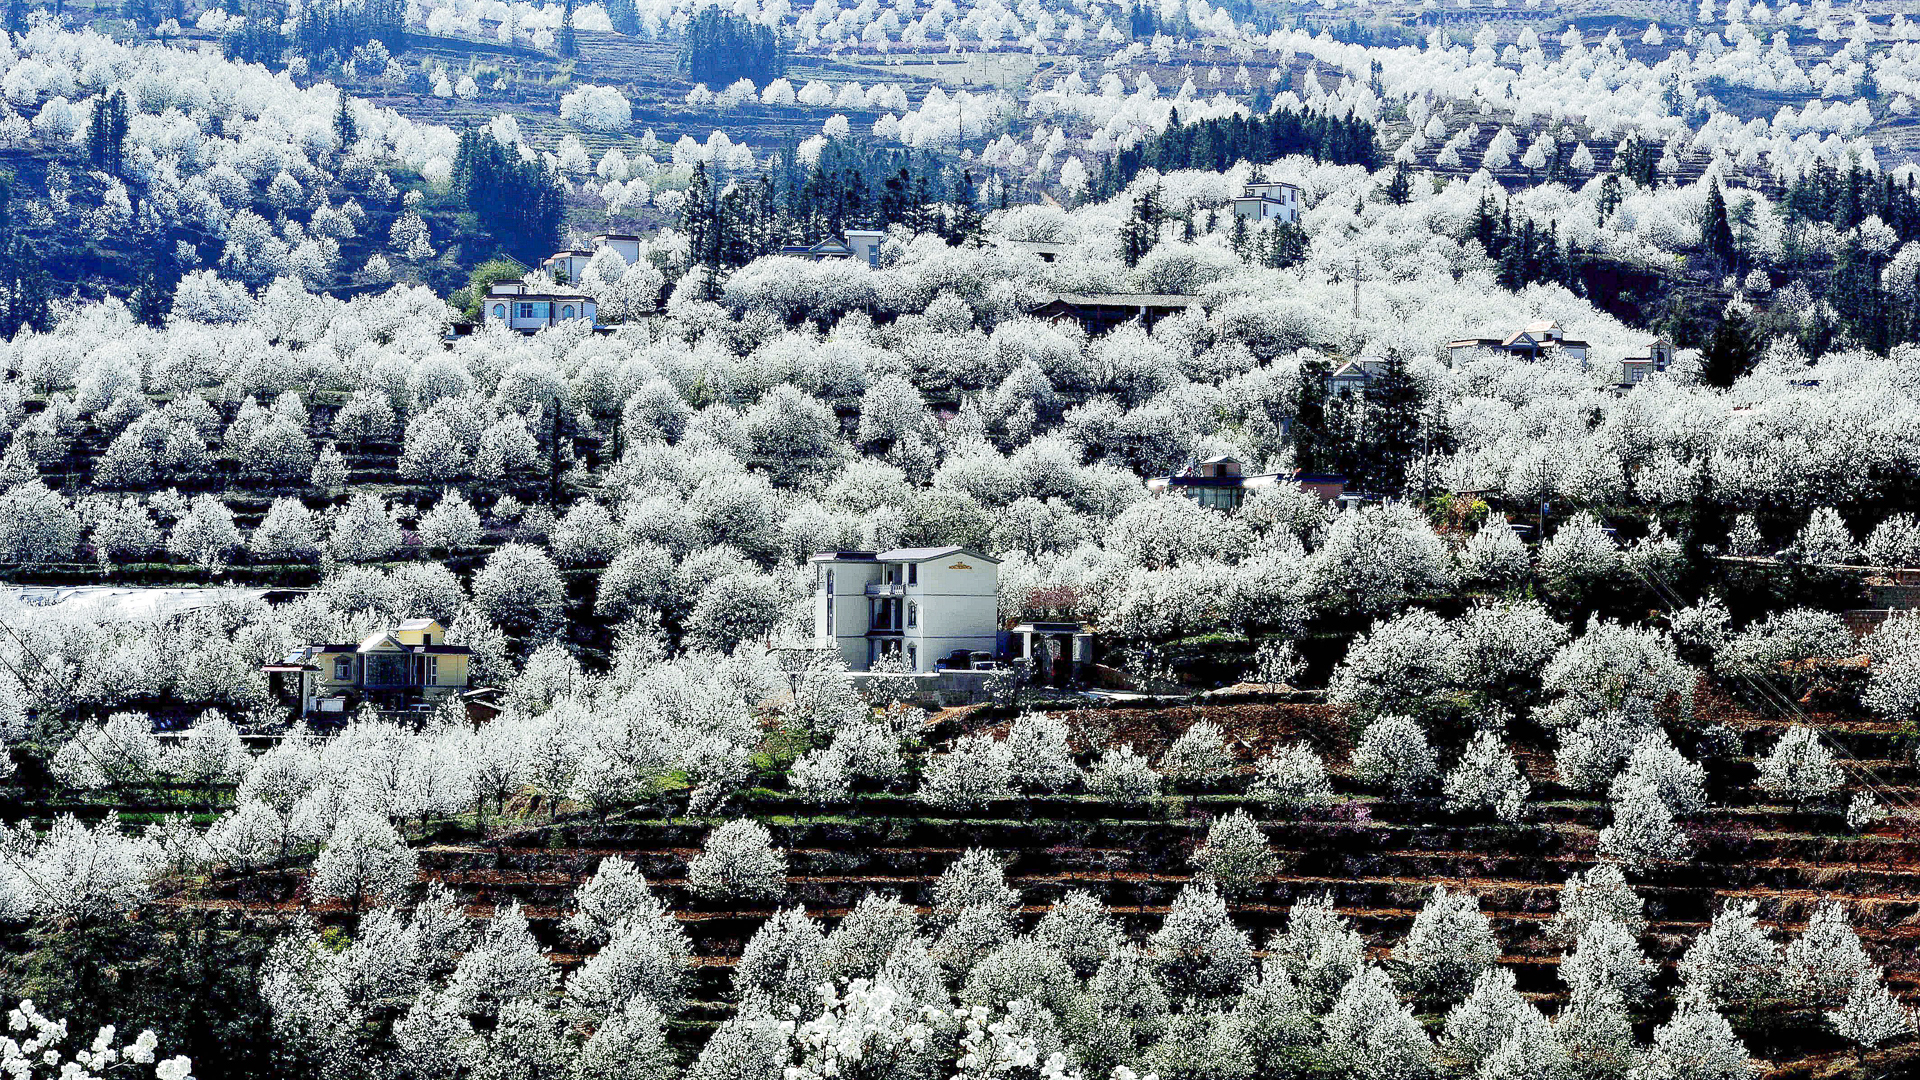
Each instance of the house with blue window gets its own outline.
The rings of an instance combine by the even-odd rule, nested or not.
[[[555,287],[531,285],[524,282],[499,282],[490,287],[481,309],[481,322],[496,323],[523,333],[533,333],[545,328],[583,321],[590,328],[597,323],[597,305],[594,299],[582,293]]]

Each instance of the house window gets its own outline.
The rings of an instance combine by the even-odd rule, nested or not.
[[[433,642],[431,633],[425,633],[423,636],[423,645],[430,646],[434,643]]]
[[[495,304],[493,308],[493,316],[497,319],[504,319],[506,316],[506,305],[502,304]]]
[[[562,318],[570,319],[574,317],[574,307],[571,305],[564,305],[562,308]]]
[[[917,564],[909,564],[907,567],[907,584],[912,585],[917,584]]]
[[[375,653],[367,654],[364,683],[372,688],[397,688],[407,686],[409,666],[406,653]]]
[[[522,302],[515,305],[517,319],[531,319],[535,317],[535,307],[534,303]]]
[[[906,625],[909,627],[917,627],[917,602],[909,602],[907,605],[907,612]]]
[[[912,644],[906,645],[907,667],[911,670],[918,671],[917,654],[917,646]]]
[[[352,659],[348,657],[337,657],[334,662],[334,681],[344,682],[352,680]]]
[[[424,685],[435,686],[439,685],[438,674],[438,660],[436,656],[427,656],[425,660],[425,672]]]

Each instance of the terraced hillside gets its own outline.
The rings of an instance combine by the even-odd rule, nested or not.
[[[1498,931],[1521,990],[1547,1005],[1565,1000],[1556,971],[1562,949],[1545,936],[1566,877],[1593,864],[1606,805],[1554,782],[1550,756],[1530,757],[1534,796],[1527,823],[1517,829],[1448,813],[1439,798],[1387,799],[1359,791],[1345,773],[1348,722],[1327,705],[1246,704],[1225,706],[1116,708],[1078,717],[1154,756],[1200,716],[1220,725],[1247,762],[1276,743],[1306,737],[1333,763],[1338,796],[1331,806],[1297,815],[1260,807],[1238,794],[1177,795],[1125,806],[1085,797],[1040,797],[1002,803],[962,816],[941,813],[908,796],[874,794],[828,813],[762,788],[741,808],[766,823],[790,860],[783,906],[799,904],[831,925],[870,890],[894,894],[926,910],[933,881],[969,847],[988,847],[1004,860],[1030,926],[1070,889],[1092,891],[1140,938],[1155,929],[1192,873],[1189,860],[1213,815],[1244,805],[1257,812],[1284,871],[1232,905],[1235,920],[1260,942],[1283,925],[1290,903],[1326,892],[1379,954],[1403,937],[1434,883],[1472,891]],[[1673,988],[1673,963],[1725,899],[1755,900],[1760,918],[1785,942],[1801,931],[1817,901],[1839,899],[1895,989],[1909,998],[1920,992],[1920,840],[1901,817],[1860,835],[1846,830],[1837,814],[1805,812],[1763,801],[1754,787],[1754,756],[1770,745],[1784,725],[1718,699],[1711,710],[1740,733],[1744,755],[1713,771],[1714,808],[1685,825],[1699,855],[1634,876],[1651,924],[1643,944],[1664,969],[1657,987]],[[560,966],[583,959],[561,930],[573,891],[609,856],[631,858],[692,936],[697,957],[696,998],[685,1037],[730,1014],[730,967],[774,905],[741,907],[705,902],[686,888],[687,865],[708,829],[705,820],[667,820],[638,807],[602,821],[563,818],[485,839],[449,834],[421,849],[422,876],[454,887],[476,920],[517,901]],[[1841,1059],[1842,1047],[1815,1011],[1781,1009],[1736,1017],[1741,1035],[1783,1075],[1816,1075]],[[1880,779],[1885,799],[1910,799],[1917,783],[1907,728],[1881,722],[1826,715],[1816,718],[1833,744]],[[303,904],[302,877],[289,873],[222,884],[218,894],[175,901],[226,906],[242,896],[261,911]],[[945,716],[929,730],[948,736],[1004,719],[983,711]],[[1912,1068],[1920,1057],[1884,1058],[1874,1064]]]

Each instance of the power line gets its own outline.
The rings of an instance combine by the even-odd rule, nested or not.
[[[1762,700],[1808,729],[1821,744],[1845,759],[1846,764],[1864,786],[1875,792],[1884,801],[1900,809],[1902,818],[1920,818],[1920,808],[1911,800],[1895,793],[1884,778],[1843,744],[1831,738],[1817,726],[1799,705],[1776,686],[1743,670],[1738,670],[1733,673]],[[1678,591],[1657,566],[1648,566],[1645,571],[1632,560],[1622,560],[1628,568],[1667,609],[1666,613],[1670,618],[1675,610],[1685,605]]]

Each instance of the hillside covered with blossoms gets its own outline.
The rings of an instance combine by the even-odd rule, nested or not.
[[[1899,3],[1054,2],[321,0],[275,5],[18,0],[0,15],[0,1070],[19,1080],[846,1080],[1867,1080],[1915,1071],[1920,919],[1920,241],[1920,24]]]

